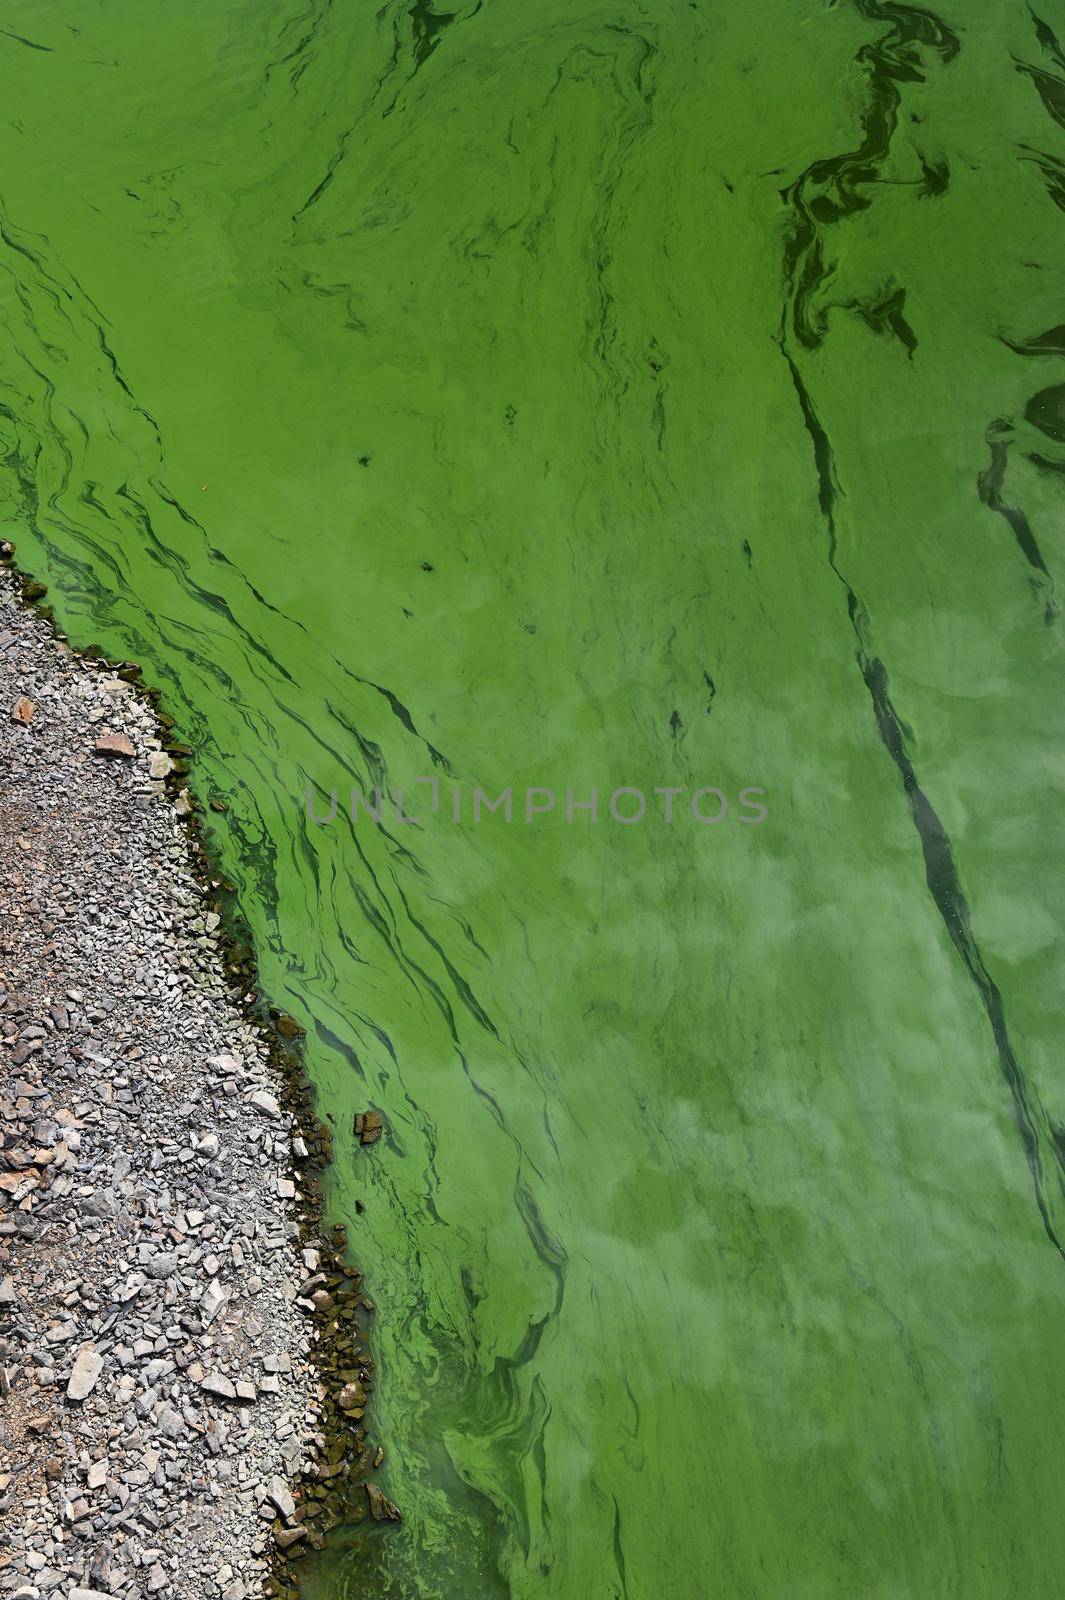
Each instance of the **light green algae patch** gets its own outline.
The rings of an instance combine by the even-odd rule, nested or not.
[[[4,142],[0,238],[1,523],[75,639],[142,662],[195,754],[200,793],[226,797],[213,823],[275,1002],[308,1025],[307,1063],[336,1136],[331,1198],[377,1306],[375,1430],[390,1448],[380,1479],[404,1523],[352,1526],[308,1570],[307,1594],[418,1600],[826,1600],[1048,1600],[1060,1591],[1064,1360],[1062,634],[1054,581],[1065,554],[1065,8],[983,0],[936,13],[880,0],[412,5],[190,0],[176,7],[13,0],[0,31]],[[720,825],[693,819],[689,796],[711,785],[730,799]],[[649,797],[646,817],[619,824],[606,802],[623,785]],[[474,787],[515,791],[515,815],[472,814]],[[378,1109],[386,1135],[362,1148],[351,1119]],[[741,822],[743,787],[764,788],[765,821]],[[528,787],[554,790],[555,810],[523,820]],[[344,806],[382,787],[382,825]]]

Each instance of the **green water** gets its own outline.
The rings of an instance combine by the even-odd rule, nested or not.
[[[377,1302],[375,1432],[390,1449],[381,1482],[405,1512],[400,1529],[349,1529],[316,1565],[307,1594],[429,1600],[747,1600],[1038,1600],[1058,1594],[1065,1551],[1065,1191],[1062,1180],[1063,648],[1053,577],[1065,555],[1065,5],[978,0],[937,13],[879,0],[560,0],[406,4],[11,0],[1,25],[0,430],[2,521],[75,639],[142,662],[197,754],[198,785],[229,804],[211,825],[256,936],[270,997],[308,1024],[308,1064],[337,1133],[330,1196]],[[350,788],[386,791],[383,825],[342,814]],[[605,802],[622,785],[650,797],[643,821],[615,823]],[[374,1104],[388,1124],[379,1146],[356,1148],[351,1114]],[[474,786],[518,795],[516,817],[470,814]],[[694,821],[688,799],[706,785],[730,798],[721,824]],[[553,788],[555,811],[523,821],[525,788]],[[765,788],[766,820],[741,822],[742,787]],[[308,781],[322,815],[336,785],[341,814],[321,827],[303,809]],[[602,814],[564,810],[598,789]]]

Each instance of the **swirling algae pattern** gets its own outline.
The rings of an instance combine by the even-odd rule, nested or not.
[[[1065,1409],[1062,630],[1056,580],[1065,548],[1065,9],[998,0],[929,9],[882,0],[439,1],[193,0],[173,8],[11,0],[0,28],[0,443],[3,525],[75,640],[142,663],[191,748],[220,855],[255,935],[269,996],[308,1025],[307,1063],[336,1136],[329,1194],[377,1303],[375,1428],[390,1451],[381,1481],[405,1513],[398,1528],[352,1522],[305,1571],[308,1595],[569,1600],[1051,1597],[1065,1558],[1060,1442]],[[675,789],[679,810],[621,826],[605,811],[453,819],[451,796]],[[765,789],[765,822],[700,825],[685,806],[698,787]],[[314,819],[350,788],[384,795],[382,822]],[[386,1136],[361,1148],[351,1118],[374,1105]],[[418,823],[401,823],[396,799],[419,793]]]

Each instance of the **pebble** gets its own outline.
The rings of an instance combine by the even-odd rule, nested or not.
[[[66,1390],[67,1398],[76,1402],[84,1401],[94,1388],[104,1368],[103,1359],[93,1347],[81,1350],[75,1359]]]
[[[146,1593],[212,1600],[261,1600],[270,1552],[306,1541],[307,1529],[281,1525],[302,1510],[298,1474],[323,1443],[321,1370],[314,1362],[319,1332],[291,1288],[307,1274],[299,1255],[316,1244],[301,1233],[290,1161],[301,1135],[286,1107],[269,1039],[237,1006],[219,942],[220,920],[197,875],[184,825],[165,784],[172,766],[153,707],[113,672],[58,646],[45,622],[17,604],[9,576],[0,577],[0,700],[26,714],[0,723],[5,773],[0,799],[0,1062],[0,1389],[3,1399],[3,1471],[0,1475],[0,1596],[5,1600],[135,1600]],[[261,1517],[256,1484],[266,1484],[274,1529]],[[254,1143],[236,1113],[243,1104],[253,1111]]]
[[[120,757],[133,758],[136,753],[133,744],[125,734],[109,732],[105,732],[98,738],[93,746],[95,753],[112,757]]]
[[[267,1492],[268,1499],[274,1504],[281,1515],[286,1521],[291,1520],[295,1513],[296,1508],[294,1499],[286,1483],[281,1477],[275,1476],[270,1481]]]
[[[267,1091],[259,1089],[253,1092],[249,1097],[250,1104],[254,1106],[270,1118],[277,1119],[281,1116],[280,1107],[276,1098]]]
[[[236,1388],[232,1382],[222,1374],[215,1372],[210,1372],[201,1381],[201,1388],[210,1394],[230,1400],[236,1399]]]

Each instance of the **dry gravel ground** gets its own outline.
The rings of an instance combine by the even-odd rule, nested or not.
[[[323,1395],[307,1355],[314,1334],[300,1285],[319,1265],[314,1250],[298,1242],[294,1156],[305,1152],[285,1110],[266,1041],[234,1003],[180,822],[160,776],[167,764],[152,708],[107,668],[78,659],[17,601],[11,579],[0,573],[0,1479],[0,1595],[245,1597],[264,1593],[272,1540],[284,1546],[301,1537],[288,1485],[313,1454]],[[134,755],[94,753],[105,734],[129,740]]]

